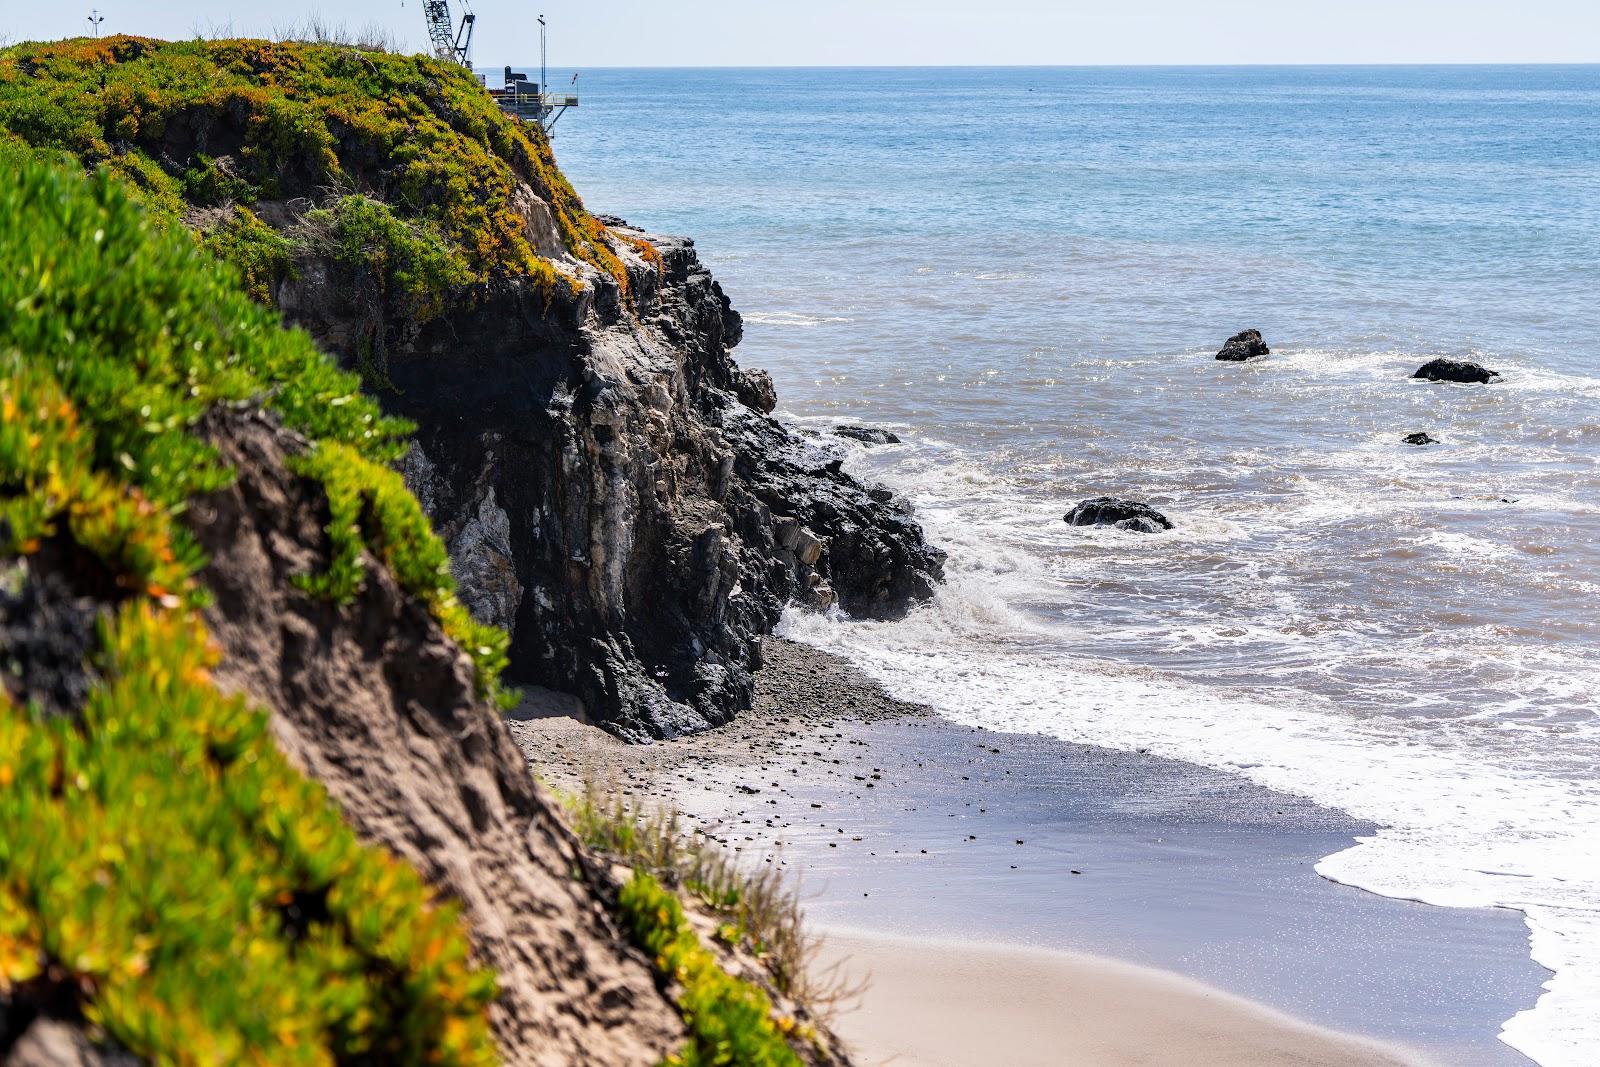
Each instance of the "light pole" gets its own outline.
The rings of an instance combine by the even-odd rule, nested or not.
[[[98,9],[93,9],[91,15],[87,17],[87,21],[90,23],[94,37],[98,39],[100,35],[100,25],[104,22],[104,17],[99,15]]]

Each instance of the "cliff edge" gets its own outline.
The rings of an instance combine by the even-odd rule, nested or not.
[[[688,240],[658,237],[589,214],[556,166],[541,128],[504,117],[468,72],[432,61],[343,48],[244,41],[170,43],[117,38],[13,48],[0,61],[0,132],[123,177],[152,211],[181,221],[238,272],[243,285],[362,376],[366,391],[417,428],[402,470],[446,542],[463,601],[477,620],[510,632],[509,678],[577,695],[593,720],[629,740],[672,736],[724,722],[750,702],[759,644],[789,602],[883,619],[929,596],[943,564],[902,502],[841,472],[838,463],[769,417],[776,399],[766,374],[740,369],[729,354],[742,337],[740,319]]]
[[[0,682],[0,1062],[12,1067],[59,1063],[516,1064],[819,1064],[842,1061],[775,971],[752,961],[740,881],[726,869],[714,902],[696,911],[651,871],[622,869],[578,840],[549,794],[532,780],[497,711],[508,636],[471,618],[457,598],[444,547],[392,468],[412,427],[386,416],[299,331],[286,330],[185,233],[130,202],[125,185],[0,144],[0,307]],[[620,817],[604,826],[619,841],[634,831]]]

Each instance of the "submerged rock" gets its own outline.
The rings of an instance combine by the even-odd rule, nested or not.
[[[1417,432],[1408,434],[1402,438],[1404,444],[1420,446],[1441,443],[1438,439],[1433,437],[1425,432]]]
[[[1500,372],[1488,369],[1476,363],[1437,358],[1424,365],[1413,374],[1412,378],[1435,382],[1446,382],[1472,384],[1488,384],[1495,378],[1500,377]]]
[[[1082,501],[1064,516],[1064,521],[1073,526],[1108,526],[1129,532],[1152,533],[1173,529],[1174,525],[1168,518],[1145,503],[1125,498],[1102,496]]]
[[[1270,349],[1265,343],[1259,330],[1249,329],[1232,336],[1214,358],[1223,361],[1241,362],[1270,355]]]
[[[864,444],[873,445],[900,444],[900,438],[890,431],[875,427],[852,425],[835,427],[832,431],[834,435],[857,441]]]

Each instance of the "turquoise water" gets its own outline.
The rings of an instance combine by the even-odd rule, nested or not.
[[[792,617],[791,633],[848,655],[899,692],[971,723],[1032,730],[1226,767],[1389,827],[1318,868],[1343,882],[1440,904],[1516,906],[1528,915],[1534,957],[1556,972],[1539,1006],[1506,1022],[1505,1039],[1544,1065],[1600,1063],[1600,229],[1600,67],[1423,68],[585,71],[581,105],[556,127],[556,152],[588,204],[651,230],[692,235],[749,324],[739,359],[775,374],[784,417],[815,430],[843,420],[894,426],[904,446],[847,452],[851,469],[903,491],[951,558],[951,579],[935,603],[895,625]],[[1179,528],[1157,538],[1065,527],[1060,517],[1076,500],[1109,491],[1152,500]],[[1506,374],[1489,388],[1411,383],[1409,373],[1436,355],[1475,359]],[[1275,354],[1247,367],[1212,360],[1221,341],[1245,326],[1261,328]],[[1418,429],[1445,442],[1423,450],[1398,443]]]

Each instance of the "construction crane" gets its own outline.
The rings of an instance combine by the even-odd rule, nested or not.
[[[449,7],[448,0],[424,0],[423,7],[434,55],[440,60],[452,62],[471,69],[470,53],[475,17],[468,3],[463,0],[464,13],[459,28],[455,26]]]

